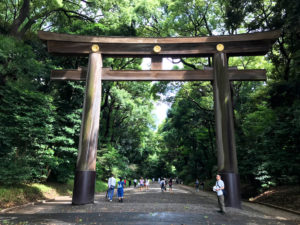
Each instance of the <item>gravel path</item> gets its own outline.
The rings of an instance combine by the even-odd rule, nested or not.
[[[156,183],[151,185],[150,189],[146,191],[140,191],[139,189],[129,188],[125,189],[125,195],[123,204],[118,202],[115,195],[113,203],[106,201],[104,193],[95,196],[95,204],[77,206],[71,205],[71,197],[59,197],[54,201],[32,206],[16,209],[0,215],[0,224],[217,224],[240,225],[245,224],[249,225],[260,224],[274,224],[278,225],[283,224],[299,224],[300,220],[298,216],[277,210],[248,203],[243,204],[243,210],[231,208],[227,208],[226,216],[218,213],[216,196],[212,193],[200,191],[196,193],[192,188],[180,185],[174,185],[173,192],[161,192],[159,185]]]

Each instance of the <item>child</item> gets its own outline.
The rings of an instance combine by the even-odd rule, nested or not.
[[[119,181],[117,186],[117,190],[119,201],[119,202],[123,202],[124,188],[123,190],[124,186],[124,180],[123,182],[121,177],[120,180],[121,181]]]

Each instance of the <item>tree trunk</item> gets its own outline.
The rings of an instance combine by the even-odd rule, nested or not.
[[[30,5],[30,0],[24,0],[23,3],[22,8],[21,8],[19,16],[15,19],[11,27],[10,31],[10,35],[14,36],[19,38],[19,33],[18,31],[20,27],[25,20],[29,15]]]

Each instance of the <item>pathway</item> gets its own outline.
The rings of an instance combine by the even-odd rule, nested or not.
[[[299,224],[300,219],[298,216],[277,210],[271,210],[267,207],[259,206],[255,204],[243,204],[243,210],[231,208],[227,208],[227,213],[224,215],[218,213],[216,196],[212,193],[202,191],[195,193],[193,189],[186,186],[178,185],[174,185],[173,192],[166,192],[162,193],[157,183],[151,185],[150,189],[142,192],[137,189],[131,188],[127,188],[125,192],[125,198],[123,203],[119,203],[116,198],[111,202],[106,201],[104,194],[95,195],[95,204],[77,206],[71,205],[71,197],[59,197],[54,201],[32,206],[24,207],[0,214],[0,224],[142,224],[217,224],[236,225],[273,224],[280,225],[282,224],[295,225]]]

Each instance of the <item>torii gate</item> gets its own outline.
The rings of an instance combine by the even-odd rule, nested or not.
[[[97,145],[100,113],[101,89],[101,80],[118,81],[161,81],[165,80],[174,81],[213,81],[214,93],[214,103],[216,130],[216,142],[218,157],[218,169],[224,181],[227,192],[226,205],[237,208],[241,207],[239,180],[234,133],[233,116],[230,87],[230,81],[262,81],[266,79],[266,70],[240,70],[228,68],[227,56],[250,56],[265,55],[279,36],[280,32],[275,31],[247,34],[220,36],[198,37],[164,38],[114,37],[103,37],[70,35],[39,31],[38,35],[41,40],[47,41],[48,52],[72,56],[77,55],[89,55],[89,61],[87,71],[83,69],[69,70],[53,70],[51,76],[51,80],[86,80],[86,89],[84,101],[78,156],[74,184],[72,204],[86,204],[94,202],[94,194],[96,174],[96,165]],[[213,70],[191,70],[170,71],[162,70],[162,57],[178,58],[183,57],[213,57]],[[120,71],[102,67],[102,57],[152,57],[151,70],[147,71],[124,70]]]

